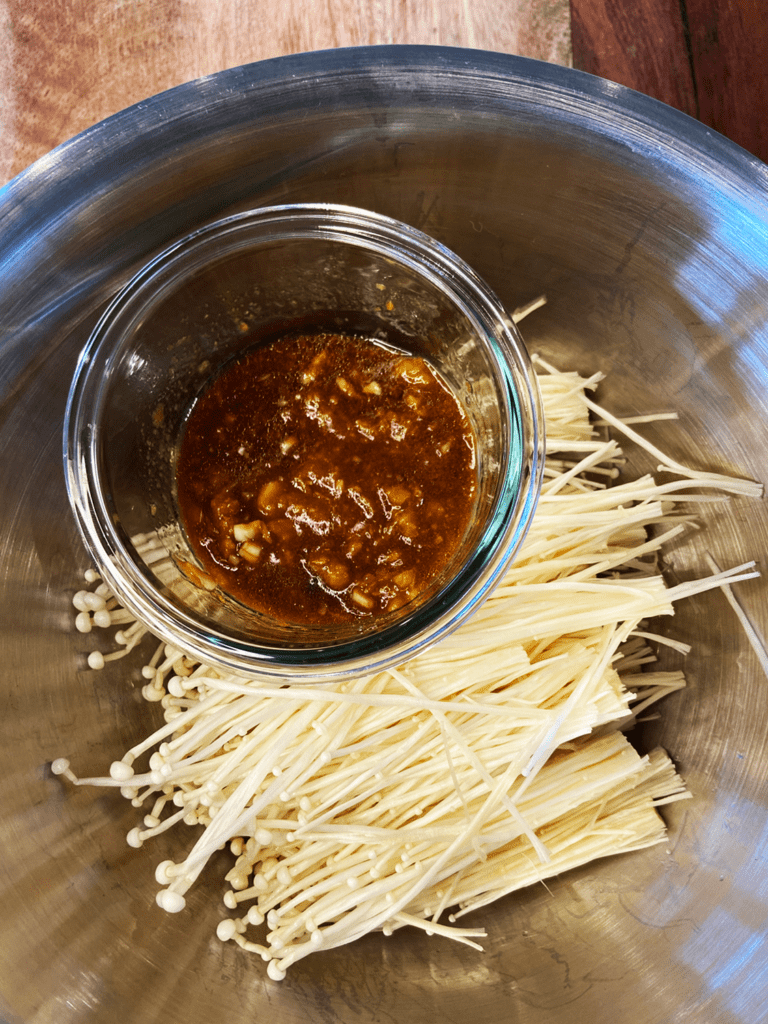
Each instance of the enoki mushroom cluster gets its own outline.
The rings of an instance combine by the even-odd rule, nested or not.
[[[177,824],[196,826],[185,853],[156,867],[159,906],[176,913],[214,851],[228,844],[233,856],[216,934],[262,957],[273,980],[309,953],[345,944],[375,929],[388,934],[407,925],[479,948],[482,929],[462,927],[463,916],[513,891],[597,858],[662,842],[666,833],[657,806],[689,795],[663,751],[640,757],[623,731],[659,697],[684,685],[682,673],[656,671],[646,620],[671,613],[681,597],[755,576],[751,564],[669,589],[657,567],[661,546],[686,528],[696,503],[760,493],[755,484],[688,469],[670,461],[586,396],[600,379],[559,372],[539,362],[547,432],[547,467],[539,507],[523,549],[501,585],[474,618],[442,644],[399,668],[336,685],[284,686],[222,674],[168,646],[159,646],[144,669],[144,697],[163,706],[164,725],[114,763],[107,777],[78,779],[62,757],[52,767],[78,785],[116,786],[144,815],[127,839],[136,848]],[[86,577],[93,588],[75,595],[78,629],[117,626],[115,653],[89,656],[92,670],[132,649],[145,633],[92,572]],[[665,480],[620,481],[623,452],[605,426],[642,444],[657,458]]]

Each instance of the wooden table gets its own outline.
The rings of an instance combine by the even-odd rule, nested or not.
[[[632,87],[681,109],[735,141],[768,163],[768,2],[764,0],[571,0],[573,66]]]
[[[427,43],[476,47],[519,54],[575,66],[647,92],[698,117],[768,162],[768,72],[768,0],[27,0],[25,0],[1,0],[0,5],[0,184],[61,142],[116,111],[184,81],[228,67],[292,52],[337,46],[388,43]]]

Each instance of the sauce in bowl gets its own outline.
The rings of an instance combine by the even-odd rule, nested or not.
[[[424,360],[360,335],[328,332],[290,333],[254,347],[228,365],[195,401],[184,427],[177,465],[177,495],[182,518],[192,548],[213,581],[244,604],[285,622],[309,624],[336,622],[395,611],[414,598],[449,564],[471,520],[477,489],[476,438],[462,405],[440,374]]]

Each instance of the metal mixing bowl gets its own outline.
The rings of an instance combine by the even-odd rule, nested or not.
[[[214,939],[220,872],[192,892],[185,919],[167,917],[154,906],[154,863],[173,854],[173,835],[150,851],[125,846],[135,811],[116,794],[70,788],[50,772],[51,759],[65,754],[80,773],[100,772],[146,731],[154,714],[119,670],[87,671],[83,638],[72,629],[71,595],[87,562],[68,508],[59,461],[63,409],[77,354],[108,300],[137,267],[175,238],[219,215],[258,204],[325,201],[353,204],[404,220],[446,243],[482,275],[510,309],[544,291],[550,303],[522,326],[529,346],[564,367],[608,373],[601,399],[620,414],[677,409],[681,420],[649,427],[648,435],[681,461],[764,479],[768,381],[768,170],[744,152],[683,115],[637,94],[569,70],[490,53],[411,47],[344,50],[291,57],[224,72],[166,93],[99,124],[42,159],[0,193],[3,342],[0,354],[2,689],[5,712],[0,801],[2,818],[0,1018],[32,1024],[246,1021],[405,1024],[464,1020],[528,1024],[713,1022],[743,1024],[764,1020],[768,1003],[768,734],[765,679],[729,604],[715,591],[681,605],[667,629],[694,647],[685,664],[691,686],[664,703],[661,718],[642,727],[637,743],[666,745],[686,778],[694,798],[669,809],[669,844],[594,865],[492,906],[481,917],[489,932],[484,955],[421,934],[371,935],[356,945],[304,960],[278,985],[243,953]],[[755,557],[765,570],[768,524],[765,501],[736,500],[704,510],[705,529],[668,554],[672,581],[706,571],[705,551],[723,565]],[[768,634],[766,582],[740,584],[739,598],[756,627]],[[655,468],[638,454],[638,469]]]

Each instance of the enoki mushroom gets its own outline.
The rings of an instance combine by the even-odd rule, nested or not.
[[[161,644],[144,668],[144,697],[162,705],[165,723],[111,766],[108,777],[78,779],[62,757],[52,767],[76,785],[115,786],[145,814],[126,839],[136,849],[176,824],[197,826],[194,843],[178,861],[162,861],[156,870],[158,904],[170,913],[184,910],[186,895],[215,851],[227,843],[233,856],[217,935],[263,957],[274,980],[307,954],[348,943],[375,929],[390,934],[407,925],[478,948],[484,930],[459,924],[466,915],[518,889],[601,857],[662,843],[666,834],[657,807],[689,795],[663,750],[640,756],[623,732],[661,697],[685,685],[682,673],[657,671],[650,642],[663,642],[685,653],[686,646],[648,632],[647,620],[673,613],[674,602],[713,587],[725,587],[757,575],[751,563],[668,588],[657,566],[661,547],[688,527],[696,504],[761,493],[758,485],[674,464],[586,396],[600,380],[557,371],[539,361],[547,434],[546,473],[539,506],[523,548],[503,581],[475,617],[440,645],[395,670],[337,684],[282,686],[223,674]],[[116,651],[88,656],[93,670],[133,649],[146,633],[91,570],[86,577],[91,587],[74,596],[78,630],[115,626]],[[619,441],[589,420],[590,411],[615,434],[645,445],[671,480],[619,480],[624,458]]]

